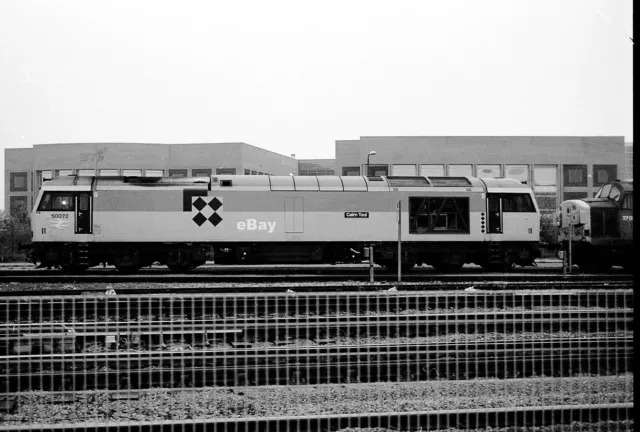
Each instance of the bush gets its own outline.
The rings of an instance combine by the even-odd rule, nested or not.
[[[32,236],[29,217],[25,215],[15,217],[9,216],[5,211],[0,211],[0,262],[27,261],[27,251],[21,248],[20,246],[31,242]]]

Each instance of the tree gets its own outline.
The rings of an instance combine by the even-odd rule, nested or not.
[[[8,215],[6,211],[0,210],[0,261],[27,261],[27,251],[21,248],[20,246],[31,242],[32,234],[30,224],[30,220],[26,212],[21,212],[15,216]]]

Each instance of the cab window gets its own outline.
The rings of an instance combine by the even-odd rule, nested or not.
[[[621,195],[621,190],[617,187],[612,187],[608,197],[613,200],[618,201],[622,194]]]
[[[42,199],[38,207],[38,211],[73,211],[74,207],[73,194],[66,192],[48,192],[44,194]]]
[[[87,211],[89,206],[89,198],[87,194],[81,194],[79,198],[79,210],[82,211]]]
[[[604,198],[608,197],[611,190],[612,185],[610,184],[608,184],[599,189],[595,196],[595,198]]]
[[[626,193],[625,196],[622,206],[623,209],[628,210],[633,210],[633,194],[631,193]]]

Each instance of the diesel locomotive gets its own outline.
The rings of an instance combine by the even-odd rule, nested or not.
[[[633,230],[633,181],[616,181],[601,187],[593,198],[568,200],[561,203],[555,216],[555,221],[559,229],[559,241],[564,251],[569,252],[569,242],[571,241],[572,262],[584,271],[599,272],[605,271],[614,265],[623,266],[626,270],[631,271],[634,265]]]
[[[110,263],[122,272],[130,273],[156,262],[166,265],[173,271],[183,272],[203,264],[212,251],[215,263],[228,264],[362,262],[364,247],[373,246],[375,263],[390,268],[397,266],[398,240],[402,243],[401,264],[405,271],[416,265],[428,264],[443,272],[456,272],[466,263],[476,263],[489,270],[504,270],[514,265],[532,265],[538,254],[540,214],[531,188],[513,179],[483,179],[467,177],[255,176],[218,175],[205,178],[88,177],[68,176],[44,182],[32,211],[33,259],[45,265],[57,265],[70,272],[77,272],[102,263]]]

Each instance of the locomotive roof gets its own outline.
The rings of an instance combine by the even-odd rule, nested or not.
[[[237,189],[266,190],[277,191],[296,191],[300,190],[313,191],[386,191],[393,189],[404,189],[442,187],[483,187],[482,182],[478,179],[470,177],[451,177],[391,176],[294,176],[257,176],[235,175],[214,175],[212,179],[211,188],[216,189],[230,187]]]
[[[419,188],[481,188],[490,191],[505,192],[509,189],[528,189],[529,187],[513,179],[501,178],[447,177],[401,176],[320,176],[216,175],[209,177],[187,177],[181,178],[159,177],[82,177],[73,175],[56,178],[48,181],[43,185],[48,189],[78,188],[82,189],[94,187],[101,189],[139,187],[204,187],[209,186],[213,189],[232,187],[233,189],[283,191],[385,191],[401,189],[408,190]]]

